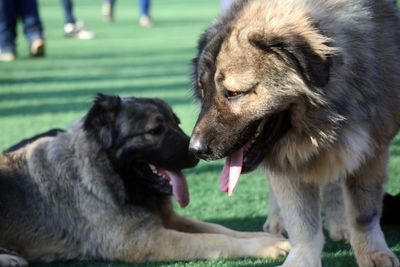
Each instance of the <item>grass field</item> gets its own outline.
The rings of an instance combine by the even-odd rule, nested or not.
[[[96,92],[134,96],[159,97],[169,102],[181,119],[184,130],[189,134],[197,117],[198,107],[191,101],[190,82],[190,60],[194,57],[197,38],[204,28],[210,24],[219,11],[218,0],[153,0],[153,16],[155,20],[155,28],[143,29],[137,26],[137,12],[136,1],[119,1],[117,5],[116,22],[108,25],[102,21],[100,10],[101,1],[85,0],[75,1],[77,17],[84,19],[88,26],[96,32],[97,36],[96,40],[86,41],[65,39],[62,32],[63,22],[60,1],[48,0],[40,0],[42,17],[45,25],[47,37],[47,57],[43,59],[30,59],[27,55],[27,47],[21,35],[18,40],[18,60],[12,63],[0,63],[0,123],[1,127],[0,150],[26,137],[53,127],[65,127],[84,114]],[[187,209],[178,209],[179,213],[207,221],[219,223],[240,230],[255,231],[260,230],[267,213],[267,198],[268,192],[266,178],[260,171],[244,176],[234,196],[230,198],[218,191],[218,178],[223,163],[219,161],[200,165],[196,169],[187,171],[191,196],[191,203]],[[334,243],[327,239],[323,260],[324,266],[344,267],[357,266],[348,245],[341,243]],[[233,261],[196,261],[185,263],[168,263],[142,264],[141,266],[273,266],[282,262],[245,259]],[[392,179],[388,185],[388,192],[395,193],[400,192],[400,138],[396,138],[391,147],[390,175]],[[35,264],[34,267],[77,266],[100,267],[111,266],[126,267],[131,265],[103,262],[72,262],[63,264]],[[400,232],[395,229],[386,229],[387,240],[392,249],[400,256]]]

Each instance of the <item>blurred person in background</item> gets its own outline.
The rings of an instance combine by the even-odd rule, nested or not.
[[[40,19],[39,12],[36,0],[0,0],[0,61],[12,61],[16,59],[16,49],[17,27],[17,19],[20,18],[24,27],[24,33],[28,42],[30,57],[43,57],[45,54],[45,47],[43,31],[43,27]]]
[[[150,27],[154,24],[149,13],[150,11],[150,0],[139,0],[139,9],[140,13],[139,20],[139,25],[143,27]],[[111,22],[114,20],[114,16],[115,4],[116,0],[105,0],[104,4],[103,5],[103,14],[106,21]]]
[[[71,0],[61,0],[64,14],[65,17],[64,32],[65,37],[72,38],[77,38],[83,40],[89,40],[94,38],[95,34],[91,31],[85,29],[83,22],[77,21],[75,18],[73,11],[73,1]]]

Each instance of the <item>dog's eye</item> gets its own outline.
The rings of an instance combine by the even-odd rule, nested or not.
[[[225,88],[225,97],[229,100],[234,100],[246,95],[250,94],[250,93],[254,92],[258,85],[258,83],[254,83],[256,84],[249,86],[246,90],[238,91],[232,91]]]
[[[149,134],[155,135],[160,133],[162,130],[162,126],[158,126],[146,132]]]
[[[232,91],[226,90],[225,95],[226,96],[228,100],[233,100],[245,95],[246,93],[247,92],[236,91]]]

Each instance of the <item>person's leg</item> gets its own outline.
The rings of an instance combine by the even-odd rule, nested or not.
[[[0,0],[0,54],[1,52],[0,59],[2,61],[12,61],[15,57],[15,50],[16,28],[17,18],[15,2],[17,0]]]
[[[70,23],[75,24],[76,22],[75,18],[73,14],[73,4],[72,0],[61,0],[63,8],[63,10],[65,18],[65,24],[66,24]]]
[[[112,22],[114,19],[114,12],[115,0],[104,0],[104,2],[102,8],[104,19],[108,22]]]
[[[18,2],[17,10],[23,22],[24,26],[24,32],[27,39],[29,43],[30,51],[31,56],[37,57],[44,56],[44,48],[43,31],[43,27],[40,18],[38,6],[36,0],[23,0]]]
[[[37,2],[36,0],[21,0],[23,1],[19,1],[18,9],[19,15],[20,15],[24,25],[24,32],[29,41],[35,40],[35,39],[39,38],[43,38],[43,28],[39,13]]]
[[[149,13],[150,13],[150,0],[139,0],[139,7],[140,15],[139,22],[140,26],[145,27],[151,27],[152,25],[152,20]]]
[[[94,38],[94,34],[93,32],[86,29],[85,28],[83,23],[76,20],[74,16],[74,12],[73,1],[71,0],[62,0],[62,2],[65,18],[64,33],[65,37],[78,38],[78,39],[87,40],[92,39]]]
[[[150,5],[150,1],[148,0],[139,0],[140,16],[149,16]]]

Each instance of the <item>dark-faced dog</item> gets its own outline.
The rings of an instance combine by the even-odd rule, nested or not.
[[[182,208],[189,203],[189,191],[181,169],[194,167],[198,161],[188,150],[189,138],[178,126],[179,120],[165,102],[155,99],[123,98],[112,96],[98,95],[93,105],[87,114],[65,131],[51,131],[18,144],[0,156],[0,248],[0,266],[24,266],[29,261],[50,262],[55,261],[96,259],[129,262],[250,257],[276,257],[286,253],[289,247],[288,242],[277,236],[260,233],[241,233],[216,225],[184,218],[174,213],[169,196],[173,194]]]
[[[232,193],[242,172],[249,172],[260,166],[267,170],[275,204],[270,209],[266,228],[273,231],[277,221],[273,216],[280,217],[293,246],[283,267],[318,267],[322,265],[320,257],[324,241],[320,216],[320,188],[328,184],[334,188],[328,188],[326,225],[331,235],[342,237],[346,232],[359,265],[363,267],[382,266],[399,267],[399,261],[386,242],[380,226],[382,207],[383,187],[388,178],[387,167],[390,143],[400,129],[400,22],[397,10],[386,0],[237,0],[230,11],[220,16],[216,21],[200,38],[193,76],[194,94],[201,104],[201,111],[192,135],[190,147],[201,159],[211,160],[227,158],[221,177],[221,190]]]

